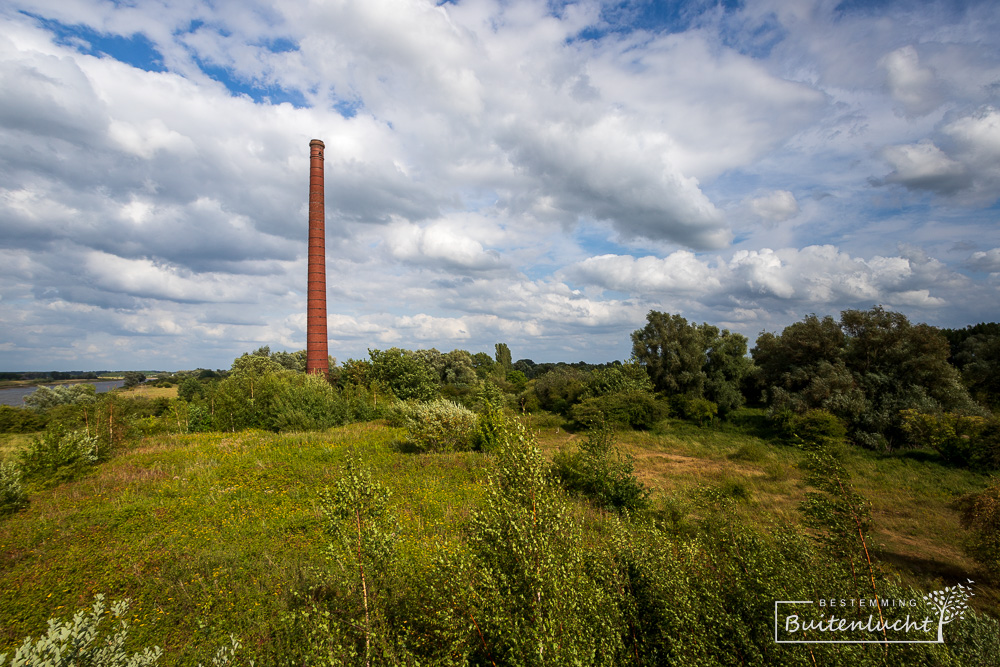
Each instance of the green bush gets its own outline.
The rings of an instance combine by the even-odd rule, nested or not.
[[[560,451],[553,458],[553,470],[567,490],[587,497],[600,507],[617,510],[638,511],[648,508],[650,490],[635,478],[633,458],[614,445],[613,431],[607,424],[601,423],[589,433],[587,438],[577,452]]]
[[[614,665],[615,657],[623,653],[620,616],[612,598],[616,589],[602,587],[587,558],[579,525],[571,518],[548,464],[535,446],[534,437],[516,420],[504,436],[488,479],[484,503],[473,514],[470,529],[470,546],[477,565],[472,577],[475,606],[469,613],[475,622],[470,665]]]
[[[425,360],[412,351],[394,348],[383,351],[377,349],[369,350],[371,363],[367,373],[367,379],[370,384],[376,384],[390,389],[394,396],[401,400],[414,400],[427,401],[433,398],[437,392],[437,380],[432,370]]]
[[[28,500],[21,483],[21,470],[12,463],[0,463],[0,516],[13,512],[27,504]]]
[[[930,414],[912,410],[903,410],[901,414],[903,430],[910,445],[928,446],[936,450],[944,461],[958,465],[991,469],[1000,468],[1000,420],[973,415],[965,415],[952,413]]]
[[[713,421],[718,414],[718,406],[709,400],[682,394],[678,394],[670,397],[669,402],[671,414],[686,420],[696,422],[703,426]]]
[[[496,452],[501,445],[506,434],[512,427],[512,420],[503,406],[504,396],[492,383],[487,382],[479,395],[479,400],[481,408],[471,440],[472,448],[479,451],[490,452]]]
[[[534,383],[534,390],[541,408],[561,414],[566,415],[573,404],[577,403],[585,390],[588,377],[586,373],[578,369],[570,367],[559,367],[537,378]]]
[[[283,375],[266,407],[265,425],[268,429],[276,432],[322,430],[348,422],[350,417],[348,407],[339,394],[322,376],[315,374],[298,374],[288,373]]]
[[[8,654],[0,655],[0,667],[25,667],[90,665],[105,667],[143,667],[157,664],[163,652],[159,647],[147,648],[140,652],[129,654],[124,647],[128,638],[129,624],[126,619],[130,600],[116,601],[108,612],[105,607],[103,595],[97,595],[91,611],[78,611],[70,621],[50,620],[47,633],[36,640],[31,637],[27,637],[8,663]],[[111,616],[119,626],[108,635],[102,626]]]
[[[646,430],[650,429],[665,416],[667,411],[665,405],[657,400],[650,392],[642,390],[629,390],[620,392],[611,393],[592,398],[588,398],[570,408],[569,415],[578,427],[587,428],[601,420],[617,426]]]
[[[429,403],[420,403],[414,402],[400,403],[397,409],[397,423],[407,428],[407,443],[417,451],[426,452],[460,451],[471,449],[478,424],[477,414],[450,401],[440,399]]]
[[[18,456],[21,469],[26,478],[40,478],[54,481],[71,478],[75,474],[98,460],[98,440],[82,431],[67,431],[59,425],[55,425],[41,435],[33,438],[30,444],[19,452]]]
[[[825,446],[836,446],[843,442],[847,435],[847,427],[839,418],[827,411],[815,409],[801,414],[787,413],[787,419],[782,420],[783,434],[790,442],[808,447]]]
[[[48,421],[47,416],[31,410],[21,408],[17,408],[5,405],[0,405],[0,433],[27,433],[40,431],[44,429]]]
[[[963,527],[970,531],[964,546],[968,555],[985,567],[994,577],[1000,577],[1000,482],[996,482],[984,491],[962,497],[956,504],[961,512],[961,520]]]

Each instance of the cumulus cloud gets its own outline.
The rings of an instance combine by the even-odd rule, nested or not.
[[[731,309],[735,299],[743,310],[763,307],[780,310],[792,305],[811,304],[827,311],[848,307],[868,307],[877,303],[906,306],[942,306],[946,300],[936,294],[954,294],[965,282],[960,275],[946,270],[938,261],[922,256],[875,256],[869,259],[854,257],[830,245],[779,249],[743,250],[735,251],[729,261],[702,259],[690,253],[679,252],[665,258],[606,255],[587,259],[568,271],[573,278],[611,290],[649,297],[660,295],[691,298],[702,303],[712,303]]]
[[[800,209],[797,201],[793,194],[786,190],[778,190],[750,200],[750,207],[754,214],[768,222],[783,222],[797,215]]]
[[[924,140],[919,143],[887,147],[883,152],[883,157],[895,170],[883,179],[885,183],[897,183],[913,190],[928,190],[941,195],[960,195],[961,200],[971,204],[988,205],[1000,199],[1000,111],[993,107],[985,107],[973,113],[962,116],[943,126],[940,131],[941,141],[947,145],[947,152],[930,140]]]
[[[967,264],[976,271],[995,273],[1000,272],[1000,248],[994,248],[987,251],[981,251],[973,253],[969,258]]]
[[[424,227],[404,222],[393,224],[387,231],[388,236],[386,243],[394,258],[416,264],[442,265],[460,270],[479,271],[498,268],[503,265],[499,253],[486,249],[477,241],[446,221],[439,221]]]
[[[913,190],[929,190],[943,195],[953,194],[968,187],[971,181],[966,168],[959,162],[949,157],[932,142],[926,140],[916,144],[886,147],[883,152],[883,157],[895,170],[884,178],[884,182],[899,184]]]

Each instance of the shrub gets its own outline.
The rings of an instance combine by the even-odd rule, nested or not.
[[[407,443],[418,451],[427,452],[459,451],[471,448],[478,421],[475,413],[450,401],[440,399],[429,403],[401,403],[398,409],[399,423],[407,429]]]
[[[629,390],[586,399],[570,409],[569,414],[573,421],[580,427],[588,427],[601,420],[617,426],[648,430],[664,417],[666,412],[664,404],[657,401],[650,392],[642,390]]]
[[[995,576],[1000,577],[1000,481],[981,492],[962,497],[957,504],[961,512],[961,523],[970,533],[964,545],[968,555],[981,564]]]
[[[809,410],[800,415],[789,414],[782,424],[785,437],[793,443],[808,447],[832,445],[836,445],[843,442],[847,434],[846,425],[836,416],[824,410]]]
[[[437,392],[437,380],[433,372],[425,360],[412,351],[392,348],[384,351],[376,349],[369,351],[371,362],[367,375],[368,383],[376,383],[390,389],[395,397],[401,400],[414,399],[424,401],[430,400]]]
[[[48,421],[46,416],[31,410],[3,405],[0,405],[0,433],[23,433],[36,432],[44,429]]]
[[[934,414],[922,413],[916,410],[903,410],[901,414],[902,420],[902,427],[910,444],[917,446],[927,445],[936,450],[944,461],[960,465],[995,469],[1000,467],[1000,420],[971,415],[964,415],[952,413]]]
[[[555,454],[553,461],[553,470],[567,490],[587,497],[600,507],[608,509],[635,511],[648,509],[650,491],[634,477],[634,463],[631,456],[623,453],[614,445],[612,429],[606,423],[601,423],[591,430],[578,452],[568,453],[564,451]]]
[[[548,372],[535,380],[534,391],[542,408],[547,410],[566,415],[573,404],[578,402],[586,387],[587,374],[578,369],[570,367],[560,367]]]
[[[512,426],[512,420],[507,414],[503,406],[504,399],[503,395],[497,387],[488,381],[479,394],[481,411],[477,418],[475,429],[471,437],[471,445],[473,449],[486,452],[494,452],[498,450],[503,440],[504,436]]]
[[[718,405],[706,399],[680,394],[669,397],[670,412],[683,419],[698,422],[702,427],[714,420],[718,413]]]
[[[602,588],[588,566],[579,525],[572,520],[548,464],[535,446],[534,437],[516,420],[504,435],[487,483],[485,501],[473,514],[470,527],[470,547],[478,563],[473,581],[476,607],[469,616],[475,620],[474,653],[468,664],[524,665],[528,666],[613,664],[614,657],[621,652],[620,624],[614,621],[619,615],[610,590]]]
[[[57,424],[40,436],[33,438],[29,446],[19,452],[19,462],[25,477],[53,478],[57,476],[61,478],[71,477],[76,472],[98,460],[97,439],[81,431],[67,431]]]
[[[322,376],[315,374],[289,374],[281,376],[270,402],[265,406],[266,414],[265,423],[267,428],[276,432],[293,431],[321,430],[345,423],[349,420],[349,409],[338,393]]]
[[[21,473],[19,468],[11,463],[0,463],[0,516],[13,512],[26,505],[28,501],[27,496],[21,484]]]
[[[110,610],[110,614],[118,623],[118,630],[106,636],[102,626],[109,615],[106,611],[103,596],[98,594],[90,611],[78,611],[70,621],[61,622],[51,619],[45,636],[34,639],[28,636],[14,654],[9,664],[7,654],[0,655],[0,667],[26,667],[38,665],[97,665],[113,667],[143,667],[157,664],[163,652],[159,647],[147,648],[140,652],[129,654],[124,647],[128,637],[129,624],[126,619],[130,600],[115,601]]]

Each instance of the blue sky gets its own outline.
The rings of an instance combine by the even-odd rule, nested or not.
[[[294,3],[178,0],[129,4],[92,0],[4,0],[0,13],[0,370],[228,367],[234,356],[267,343],[274,349],[304,348],[308,141],[325,140],[331,353],[342,360],[388,346],[492,351],[494,342],[508,342],[516,359],[602,361],[629,356],[629,335],[653,308],[730,328],[751,338],[814,314],[881,305],[940,327],[995,320],[1000,309],[1000,67],[999,20],[991,3],[767,1],[753,3],[339,0]]]

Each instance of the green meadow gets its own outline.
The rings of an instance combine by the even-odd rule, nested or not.
[[[129,643],[136,648],[157,645],[164,649],[163,664],[205,664],[230,633],[240,638],[244,658],[260,664],[279,663],[296,639],[293,613],[332,567],[324,546],[330,541],[321,507],[321,493],[336,482],[349,456],[356,455],[372,472],[373,479],[388,490],[397,554],[418,569],[450,551],[463,551],[471,516],[482,503],[495,456],[479,452],[410,453],[404,445],[405,431],[376,420],[307,433],[244,432],[151,435],[131,442],[114,456],[71,481],[30,487],[30,506],[0,520],[0,652],[12,652],[26,636],[43,634],[49,617],[67,618],[102,594],[109,600],[131,598]],[[799,508],[807,490],[800,466],[804,453],[769,436],[763,411],[743,409],[724,424],[704,428],[677,420],[663,420],[652,431],[624,431],[615,436],[620,449],[634,457],[635,477],[651,490],[650,515],[675,535],[695,536],[719,516],[767,534],[793,528],[807,535]],[[976,580],[972,608],[995,617],[1000,609],[999,590],[961,550],[963,534],[954,505],[956,498],[988,487],[991,477],[907,455],[881,455],[852,447],[844,456],[856,490],[872,502],[871,547],[880,577],[927,592],[968,579]],[[585,435],[568,431],[560,417],[547,415],[525,418],[545,458],[576,449]],[[584,541],[597,541],[611,515],[581,499],[564,499]],[[4,436],[0,453],[10,459],[27,436]]]

